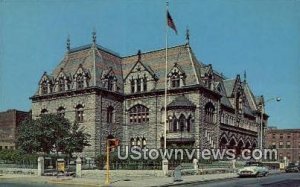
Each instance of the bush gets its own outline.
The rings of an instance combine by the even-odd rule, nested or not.
[[[17,164],[18,163],[37,163],[38,155],[36,154],[27,154],[19,150],[1,150],[0,153],[0,160],[2,160]]]

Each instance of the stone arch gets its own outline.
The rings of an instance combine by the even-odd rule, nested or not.
[[[225,133],[224,132],[221,136],[219,144],[220,146],[220,148],[226,148],[229,142],[228,143],[228,139]]]
[[[237,141],[235,136],[233,135],[232,135],[229,142],[229,147],[233,148],[233,147],[237,146]]]

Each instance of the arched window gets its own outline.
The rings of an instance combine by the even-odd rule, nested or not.
[[[109,76],[107,80],[108,82],[107,88],[109,91],[113,91],[114,77],[113,76]]]
[[[60,77],[58,81],[59,91],[62,92],[60,91],[65,91],[65,81],[63,77]]]
[[[142,146],[143,148],[146,147],[146,138],[143,137],[142,140]]]
[[[47,114],[48,112],[48,110],[46,109],[42,109],[41,112],[41,114]]]
[[[185,129],[186,119],[184,115],[182,113],[179,119],[179,126],[180,130],[179,128],[180,132],[183,132]]]
[[[147,78],[145,76],[143,79],[143,90],[144,92],[147,91]]]
[[[170,79],[171,81],[171,87],[174,88],[180,87],[180,76],[178,72],[174,72],[171,77]]]
[[[177,127],[177,120],[175,116],[173,119],[172,128],[173,132],[177,132],[178,128]]]
[[[80,104],[76,106],[75,115],[75,120],[78,122],[83,122],[84,113],[83,106]]]
[[[113,112],[114,114],[114,108],[111,106],[110,105],[107,109],[107,123],[113,123],[114,121],[114,117]]]
[[[141,79],[138,78],[136,81],[137,83],[137,90],[135,91],[140,92],[141,92]]]
[[[135,143],[134,138],[131,138],[130,140],[130,144],[131,146],[135,146]]]
[[[206,104],[205,107],[205,121],[210,123],[214,123],[214,116],[215,108],[211,102],[210,102]]]
[[[48,92],[48,84],[46,80],[44,80],[41,84],[41,93],[43,94],[47,94]]]
[[[61,117],[64,117],[65,115],[65,108],[63,107],[59,107],[57,110],[57,115]]]
[[[83,89],[84,87],[84,79],[82,74],[81,73],[77,75],[76,79],[77,85],[77,89]]]
[[[141,142],[139,136],[136,140],[136,145],[139,146],[141,145]]]
[[[135,84],[133,78],[130,82],[131,86],[131,93],[134,93],[135,91]]]
[[[191,128],[192,118],[190,115],[189,118],[188,117],[187,122],[186,131],[189,132],[191,131]]]
[[[130,123],[144,123],[149,121],[149,109],[146,107],[142,105],[138,104],[134,106],[129,110],[129,117]]]

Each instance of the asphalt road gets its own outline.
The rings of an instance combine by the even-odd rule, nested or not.
[[[282,174],[277,174],[266,176],[268,177],[248,178],[236,178],[219,181],[215,181],[211,182],[194,184],[184,185],[187,187],[239,187],[300,187],[300,173],[280,173]]]

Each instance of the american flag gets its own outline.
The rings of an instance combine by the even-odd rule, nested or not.
[[[177,30],[174,22],[173,21],[173,20],[168,10],[167,13],[167,22],[168,26],[174,30],[177,35]]]

